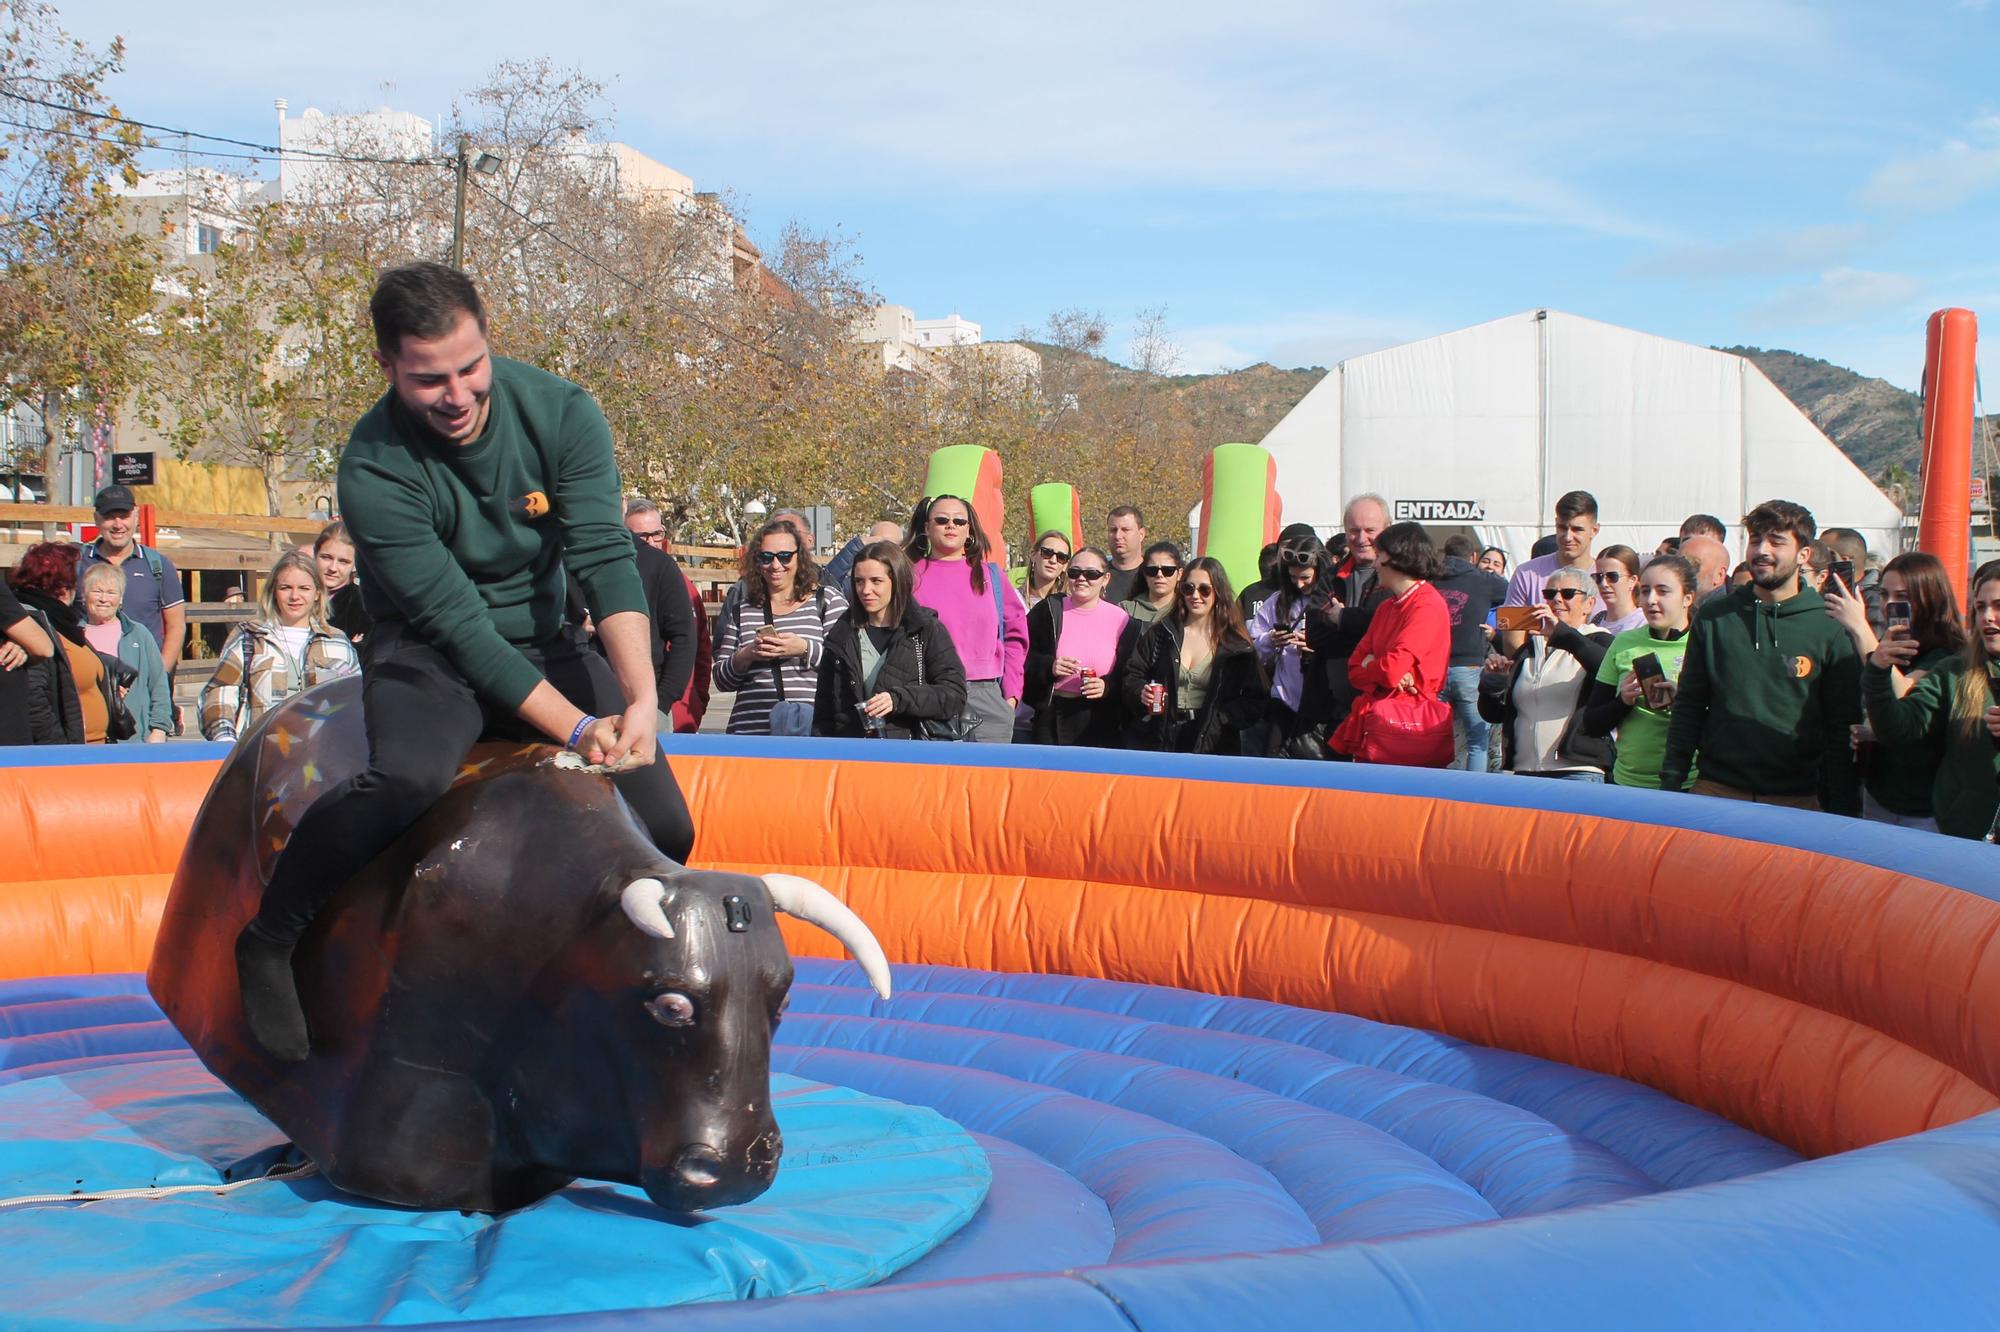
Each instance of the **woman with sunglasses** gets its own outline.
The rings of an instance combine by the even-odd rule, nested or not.
[[[715,690],[736,694],[726,730],[729,734],[797,736],[812,734],[818,675],[831,622],[848,608],[844,596],[819,582],[817,568],[796,527],[781,518],[762,525],[746,548],[742,564],[743,594],[718,621],[713,673]]]
[[[1016,709],[1021,700],[1028,644],[1026,609],[1005,573],[990,558],[993,548],[974,508],[959,496],[940,495],[921,502],[913,514],[906,551],[912,561],[914,600],[935,612],[950,635],[967,676],[967,702],[963,724],[966,738],[987,743],[1012,743]]]
[[[1063,596],[1066,590],[1065,572],[1073,551],[1072,543],[1062,532],[1052,529],[1040,534],[1030,553],[1022,595],[1025,606],[1029,609],[1046,598]]]
[[[1102,599],[1111,570],[1108,556],[1096,547],[1085,546],[1074,554],[1067,571],[1068,596],[1043,600],[1028,614],[1029,650],[1026,665],[1026,696],[1035,709],[1034,736],[1035,743],[1119,747],[1119,704],[1111,688],[1131,649],[1131,620],[1124,611]]]
[[[1481,714],[1488,722],[1507,725],[1506,769],[1523,775],[1602,783],[1612,760],[1610,745],[1586,733],[1580,714],[1613,636],[1589,622],[1596,603],[1583,570],[1562,565],[1546,577],[1534,622],[1507,673],[1490,672],[1481,680]]]
[[[1267,688],[1222,564],[1212,557],[1200,557],[1183,569],[1173,612],[1142,630],[1120,678],[1120,689],[1128,719],[1128,747],[1184,753],[1240,753],[1242,733],[1262,718]]]
[[[1642,562],[1633,548],[1623,545],[1612,545],[1597,552],[1591,577],[1600,607],[1591,622],[1614,635],[1645,627],[1648,622],[1637,604],[1637,590]]]
[[[1184,560],[1178,547],[1170,541],[1160,541],[1147,547],[1142,557],[1135,595],[1118,603],[1130,618],[1142,626],[1154,623],[1174,610]]]
[[[864,738],[930,739],[928,732],[957,722],[965,708],[965,687],[962,665],[936,614],[912,600],[912,569],[899,544],[879,540],[862,547],[851,568],[851,608],[831,628],[817,686],[813,730],[816,735]]]
[[[1609,645],[1590,686],[1582,723],[1587,735],[1617,738],[1612,780],[1616,785],[1658,789],[1673,698],[1688,644],[1687,637],[1699,582],[1693,563],[1678,555],[1655,556],[1646,563],[1638,580],[1637,601],[1645,622],[1639,628],[1620,632]],[[1639,679],[1638,666],[1648,666],[1649,682]]]

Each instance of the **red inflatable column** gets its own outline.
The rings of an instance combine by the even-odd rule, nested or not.
[[[1952,588],[1963,599],[1969,571],[1971,448],[1974,408],[1977,325],[1973,311],[1951,307],[1934,313],[1928,320],[1922,427],[1922,506],[1918,545],[1921,550],[1934,555],[1943,563]]]

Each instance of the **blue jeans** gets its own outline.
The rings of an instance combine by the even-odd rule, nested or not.
[[[1571,771],[1518,773],[1517,775],[1549,779],[1604,784],[1605,776],[1601,770],[1592,769]]]
[[[1440,697],[1451,705],[1455,723],[1463,740],[1464,760],[1456,766],[1475,772],[1487,772],[1490,725],[1480,717],[1478,706],[1478,687],[1482,671],[1480,665],[1448,667],[1446,682]]]

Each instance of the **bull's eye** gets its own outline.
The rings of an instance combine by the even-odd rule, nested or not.
[[[664,1026],[677,1027],[692,1025],[695,1017],[694,1003],[687,996],[676,992],[665,992],[648,1001],[645,1006],[650,1016]]]

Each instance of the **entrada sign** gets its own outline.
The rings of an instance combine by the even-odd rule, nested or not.
[[[1394,521],[1434,522],[1441,523],[1464,523],[1484,521],[1485,515],[1483,504],[1475,500],[1459,499],[1450,500],[1434,499],[1430,500],[1398,500],[1394,502]]]

